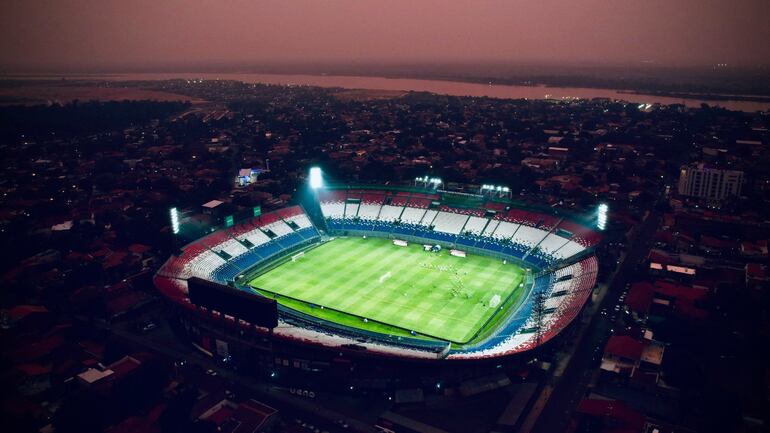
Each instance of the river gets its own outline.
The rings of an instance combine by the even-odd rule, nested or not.
[[[719,106],[732,110],[752,112],[757,111],[770,110],[770,102],[739,101],[735,100],[712,101],[693,98],[686,99],[654,95],[627,93],[612,89],[507,85],[501,84],[484,84],[453,81],[401,78],[390,78],[370,76],[312,75],[290,74],[237,73],[131,73],[125,74],[79,76],[67,76],[67,78],[80,78],[103,79],[118,81],[135,80],[196,79],[212,80],[216,79],[241,81],[248,83],[259,83],[285,85],[300,85],[324,87],[337,87],[349,89],[365,89],[399,91],[421,91],[454,96],[488,97],[510,99],[555,99],[559,100],[605,98],[643,104],[683,104],[689,107],[699,107],[703,102],[712,106]]]

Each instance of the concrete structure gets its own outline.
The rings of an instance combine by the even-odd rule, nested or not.
[[[681,195],[701,198],[713,200],[722,200],[728,197],[740,195],[743,181],[743,172],[735,170],[725,170],[706,167],[704,164],[681,166],[678,188],[678,193]]]

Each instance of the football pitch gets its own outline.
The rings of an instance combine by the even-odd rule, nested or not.
[[[333,239],[310,250],[294,261],[288,261],[254,278],[249,285],[286,306],[316,317],[349,326],[396,336],[410,336],[412,331],[421,336],[461,343],[471,341],[496,313],[504,314],[527,289],[523,283],[525,270],[514,264],[504,264],[501,259],[471,254],[466,257],[454,257],[446,249],[438,253],[423,251],[422,245],[410,243],[407,247],[395,246],[389,239],[352,237]]]

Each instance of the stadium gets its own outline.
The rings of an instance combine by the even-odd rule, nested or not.
[[[261,338],[273,345],[285,343],[355,354],[410,359],[453,361],[496,358],[529,351],[550,341],[576,318],[596,285],[598,265],[594,250],[602,237],[592,228],[602,216],[580,217],[549,212],[549,208],[524,207],[498,193],[485,194],[486,185],[474,193],[445,190],[427,181],[421,186],[348,185],[326,186],[311,169],[309,188],[296,204],[265,213],[255,210],[253,216],[215,231],[180,248],[158,271],[153,281],[161,293],[189,313]]]

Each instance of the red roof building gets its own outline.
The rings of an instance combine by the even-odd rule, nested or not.
[[[577,413],[584,417],[601,420],[603,428],[599,431],[606,433],[641,433],[645,425],[646,419],[644,415],[630,408],[624,403],[620,401],[596,399],[583,399],[578,406]]]
[[[644,347],[643,343],[627,335],[612,335],[608,341],[602,359],[600,367],[601,370],[617,374],[628,377],[631,377],[639,366]]]
[[[759,263],[749,263],[745,266],[746,284],[751,287],[766,285],[770,280],[770,276],[768,272],[767,266]]]
[[[639,282],[632,284],[624,303],[627,305],[635,319],[639,320],[646,318],[650,311],[651,305],[653,301],[654,289],[653,285],[647,282]]]
[[[605,348],[605,354],[610,355],[614,357],[633,362],[637,362],[640,360],[643,349],[643,343],[627,335],[614,335],[610,337]]]

